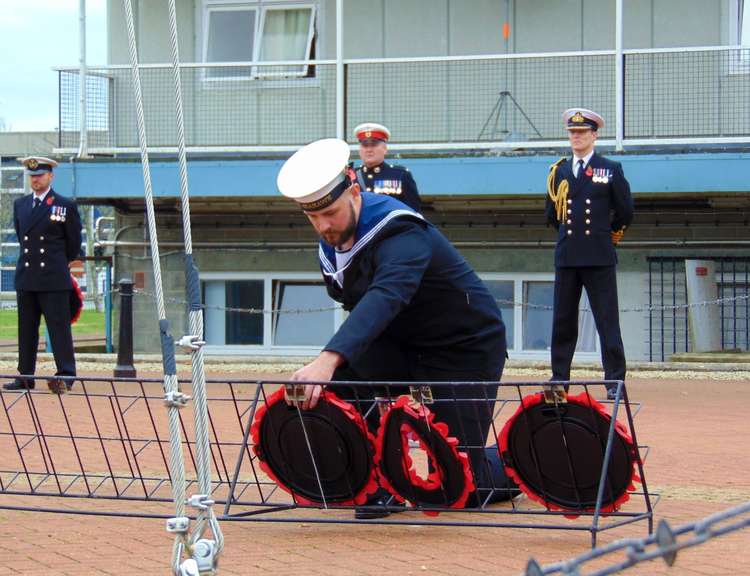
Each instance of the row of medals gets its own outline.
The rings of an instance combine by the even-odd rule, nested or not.
[[[58,206],[52,206],[52,212],[49,218],[53,221],[65,222],[66,218],[66,207]]]
[[[399,195],[402,193],[401,182],[400,180],[377,180],[373,187],[373,192],[381,194],[395,195]]]
[[[607,184],[609,180],[611,174],[609,169],[595,168],[594,167],[593,172],[592,182],[595,183]]]

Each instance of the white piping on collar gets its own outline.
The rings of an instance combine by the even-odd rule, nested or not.
[[[398,209],[390,212],[367,233],[354,244],[350,250],[351,256],[346,265],[340,270],[336,270],[333,265],[327,257],[321,245],[319,245],[319,258],[324,269],[322,271],[324,275],[333,277],[333,278],[339,286],[343,287],[343,282],[339,279],[343,278],[343,273],[353,261],[355,255],[371,241],[374,237],[388,222],[397,217],[405,215],[415,216],[423,220],[423,216],[410,210]]]

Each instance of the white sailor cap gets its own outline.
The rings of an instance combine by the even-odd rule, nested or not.
[[[303,147],[296,152],[284,163],[277,177],[277,186],[283,195],[298,202],[304,211],[316,211],[325,208],[334,202],[351,184],[354,180],[348,165],[350,150],[347,142],[334,138],[329,138],[313,142]]]
[[[596,131],[604,126],[604,121],[601,115],[593,111],[583,108],[572,108],[567,110],[563,114],[563,119],[566,126],[567,130],[585,130],[590,129]]]
[[[388,141],[390,137],[390,132],[387,127],[377,123],[368,122],[359,125],[354,129],[354,133],[359,142],[363,142],[371,140]]]
[[[26,169],[26,173],[29,175],[39,175],[52,172],[54,168],[58,166],[58,162],[49,158],[38,156],[30,156],[28,157],[18,158],[18,160]]]

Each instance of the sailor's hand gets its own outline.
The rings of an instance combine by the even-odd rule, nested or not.
[[[618,231],[612,231],[611,234],[612,244],[616,245],[619,243],[622,238],[624,234],[624,229],[622,229]]]
[[[314,408],[317,404],[323,389],[322,385],[318,384],[307,384],[290,382],[285,385],[285,400],[288,405],[298,406],[304,410]]]
[[[327,351],[323,351],[317,358],[294,373],[290,379],[294,382],[325,382],[330,381],[336,368],[344,362],[344,358],[338,353]],[[296,386],[289,384],[285,389],[285,399],[289,405],[295,403],[303,409],[314,408],[317,404],[323,389],[321,384],[303,384]]]

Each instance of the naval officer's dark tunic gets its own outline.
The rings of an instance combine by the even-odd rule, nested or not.
[[[363,165],[358,168],[356,172],[358,182],[363,192],[369,192],[388,195],[403,202],[417,212],[421,211],[421,201],[416,183],[410,171],[402,166],[384,162],[379,165],[371,168]]]
[[[34,374],[35,370],[39,334],[40,316],[44,316],[52,347],[58,375],[74,376],[76,372],[71,327],[71,311],[70,300],[73,287],[68,264],[80,254],[82,227],[76,203],[50,189],[39,206],[34,207],[34,194],[24,196],[14,201],[14,227],[21,247],[15,273],[15,287],[17,294],[19,326],[19,357],[18,370],[20,374]]]
[[[553,380],[569,380],[571,364],[578,338],[578,314],[581,291],[585,287],[600,339],[601,354],[606,380],[621,380],[625,378],[626,368],[624,349],[620,332],[616,276],[617,257],[610,233],[629,227],[633,219],[633,201],[629,186],[620,164],[594,153],[582,173],[575,177],[571,158],[558,165],[554,183],[555,191],[563,180],[567,180],[569,188],[564,218],[558,222],[554,203],[547,197],[546,212],[548,220],[558,231],[555,259],[556,268],[551,356]]]

